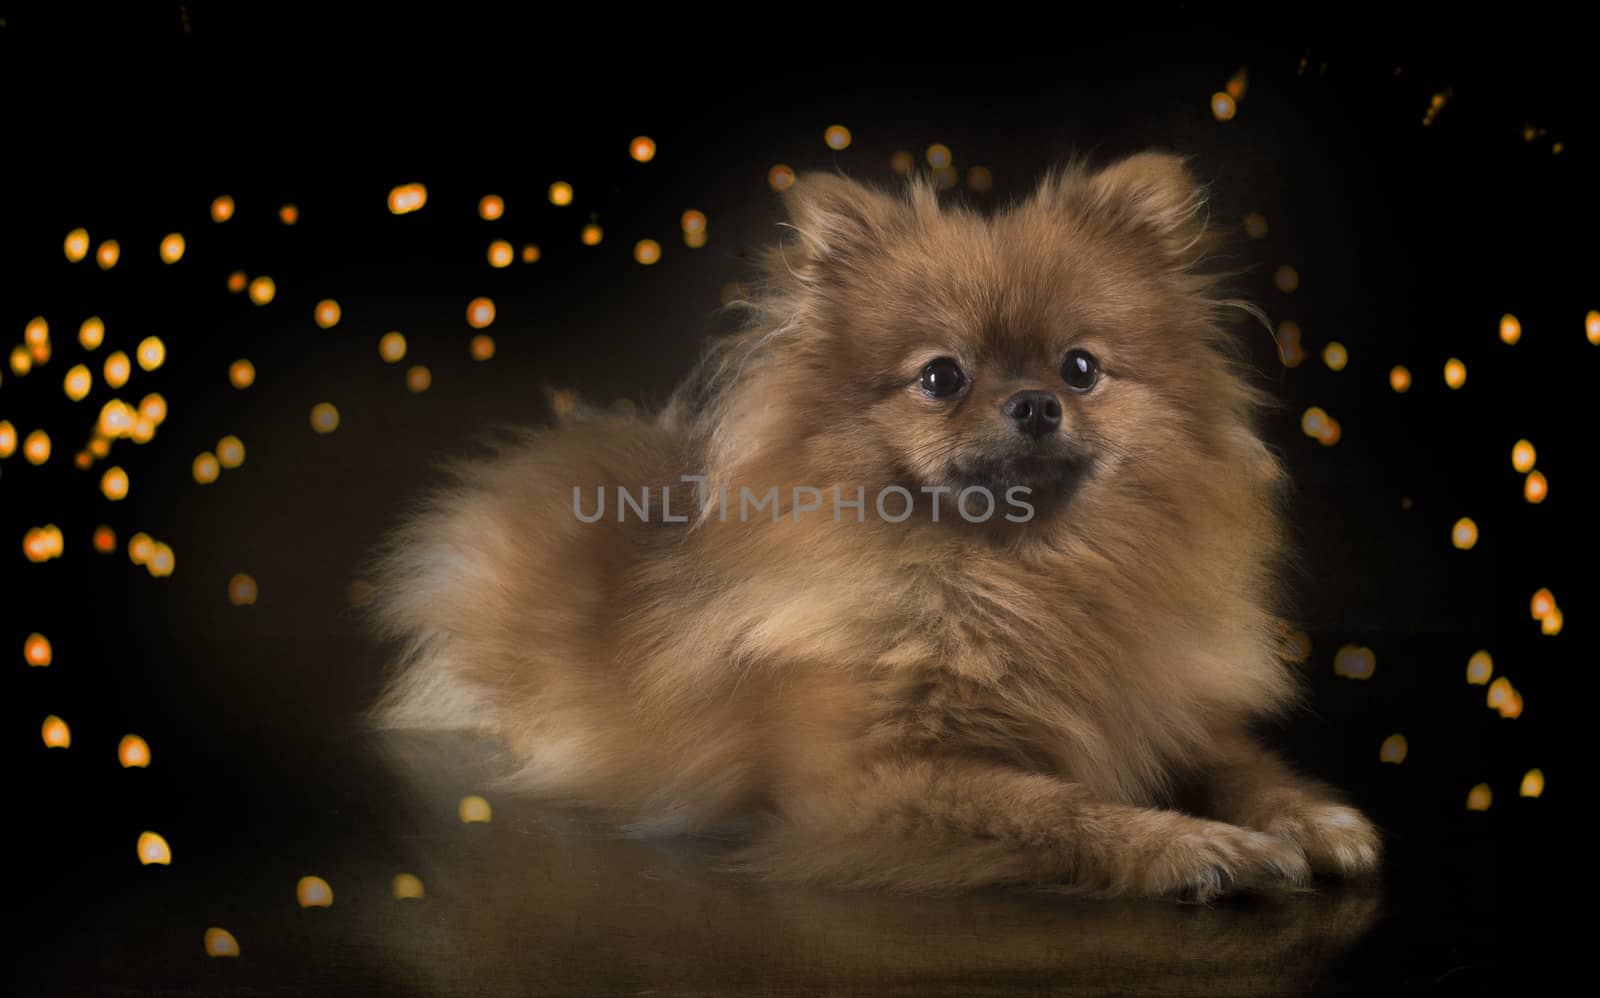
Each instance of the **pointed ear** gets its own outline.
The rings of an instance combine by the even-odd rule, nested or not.
[[[840,263],[876,248],[897,225],[905,210],[901,203],[890,196],[835,174],[809,173],[799,177],[785,195],[785,206],[808,261],[820,264]]]
[[[1097,172],[1063,180],[1061,186],[1073,213],[1101,231],[1126,233],[1151,239],[1176,264],[1188,266],[1198,255],[1197,250],[1206,237],[1206,190],[1191,175],[1184,159],[1168,153],[1146,152],[1128,157]]]

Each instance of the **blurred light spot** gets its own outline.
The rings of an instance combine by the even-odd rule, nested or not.
[[[414,365],[406,371],[406,385],[409,391],[416,393],[425,392],[431,385],[431,372],[425,365]]]
[[[1248,82],[1248,67],[1240,67],[1229,80],[1225,88],[1227,94],[1235,100],[1242,100],[1246,93]]]
[[[1231,120],[1235,117],[1237,109],[1235,99],[1225,92],[1218,92],[1213,94],[1210,104],[1211,110],[1217,121],[1224,122]]]
[[[166,400],[160,393],[149,393],[139,403],[139,412],[142,417],[149,420],[154,424],[158,425],[165,421],[168,411]]]
[[[1533,504],[1542,503],[1548,494],[1548,483],[1543,473],[1537,470],[1533,470],[1526,476],[1524,493],[1526,501]]]
[[[150,420],[141,415],[135,419],[134,427],[128,437],[136,444],[146,444],[155,436],[156,425]]]
[[[1326,345],[1323,352],[1323,359],[1328,368],[1334,371],[1341,371],[1346,367],[1348,360],[1348,351],[1341,342],[1333,341]]]
[[[1285,264],[1277,268],[1274,275],[1274,284],[1281,291],[1285,293],[1292,293],[1298,288],[1300,280],[1297,270],[1292,266]]]
[[[634,138],[630,144],[629,150],[632,158],[637,161],[643,163],[651,161],[656,153],[656,144],[653,139],[646,136],[639,136]]]
[[[170,576],[175,569],[175,554],[169,545],[162,542],[155,542],[145,567],[151,576],[159,578]]]
[[[1531,613],[1534,620],[1541,620],[1556,609],[1556,603],[1552,593],[1548,588],[1542,588],[1533,595],[1531,602]]]
[[[1541,628],[1541,633],[1548,636],[1558,635],[1562,630],[1564,622],[1564,615],[1560,609],[1556,606],[1540,620]]]
[[[497,240],[490,243],[487,252],[487,259],[491,266],[497,269],[507,267],[513,262],[514,252],[510,243],[503,240]]]
[[[890,159],[890,167],[892,172],[904,176],[908,176],[914,171],[916,162],[912,153],[902,150],[894,152]]]
[[[1481,783],[1471,788],[1467,797],[1466,808],[1471,811],[1487,811],[1492,803],[1492,794],[1488,783]]]
[[[151,760],[151,754],[147,742],[141,737],[135,734],[127,734],[121,740],[118,747],[118,760],[124,768],[147,768]]]
[[[64,379],[64,393],[73,401],[80,401],[88,395],[92,385],[92,376],[88,368],[81,363],[69,369]]]
[[[229,370],[229,382],[235,389],[244,389],[250,387],[255,379],[255,369],[251,361],[241,358],[231,364]]]
[[[234,936],[225,929],[218,927],[210,927],[205,930],[204,939],[205,950],[209,957],[236,958],[240,956],[240,947]]]
[[[1312,642],[1310,637],[1305,631],[1285,629],[1280,649],[1280,654],[1284,660],[1293,663],[1302,663],[1309,659],[1312,652]]]
[[[214,222],[221,223],[228,221],[233,216],[235,207],[233,197],[226,195],[218,196],[212,203],[210,211]]]
[[[43,742],[49,748],[65,748],[70,747],[71,741],[70,727],[60,718],[54,715],[49,715],[44,720],[41,731]]]
[[[530,243],[523,246],[521,253],[521,259],[523,263],[529,264],[537,262],[542,254],[538,245]]]
[[[242,270],[237,270],[229,274],[227,281],[227,289],[233,293],[239,293],[244,291],[248,282],[247,274]]]
[[[279,210],[279,218],[282,224],[286,226],[293,226],[299,221],[300,213],[297,205],[292,203],[288,203],[281,206]]]
[[[21,376],[25,375],[31,371],[33,365],[33,361],[27,347],[19,344],[13,348],[10,357],[10,364],[14,374]]]
[[[420,899],[424,898],[424,887],[419,878],[409,873],[400,873],[393,878],[392,887],[393,895],[397,900]]]
[[[105,328],[104,322],[97,316],[90,316],[80,325],[79,334],[80,345],[86,350],[95,350],[103,343]]]
[[[238,573],[231,577],[228,586],[228,594],[231,604],[239,606],[255,605],[259,594],[257,584],[253,577],[244,573]]]
[[[140,367],[146,371],[154,371],[163,365],[166,355],[166,349],[162,340],[155,336],[149,336],[140,341],[136,349],[136,356]]]
[[[495,355],[495,343],[492,337],[486,334],[479,334],[474,336],[470,342],[469,350],[472,358],[477,361],[487,361]]]
[[[496,307],[492,300],[486,297],[480,297],[472,300],[467,307],[466,315],[469,326],[479,329],[486,328],[494,322],[496,315]]]
[[[498,220],[503,215],[504,209],[503,199],[497,195],[490,194],[482,197],[479,202],[478,209],[481,218],[490,221]]]
[[[249,298],[255,305],[262,306],[270,303],[275,298],[276,290],[275,281],[269,276],[259,276],[250,282],[249,289]]]
[[[1247,235],[1251,238],[1259,240],[1267,237],[1269,230],[1267,219],[1261,214],[1257,212],[1251,212],[1245,216],[1244,227]]]
[[[97,248],[96,261],[101,270],[109,270],[116,266],[120,258],[120,244],[115,240],[106,240]]]
[[[90,240],[87,231],[81,227],[70,231],[64,241],[64,253],[69,262],[76,263],[82,261],[87,255]]]
[[[1520,322],[1515,316],[1508,313],[1501,318],[1499,329],[1499,335],[1501,340],[1508,345],[1514,345],[1519,341],[1522,333]]]
[[[149,535],[143,532],[138,532],[130,537],[128,545],[128,553],[130,560],[133,564],[142,566],[146,565],[154,550],[154,541]]]
[[[1464,363],[1456,358],[1450,358],[1445,365],[1444,376],[1446,384],[1453,389],[1460,389],[1466,380],[1466,369]]]
[[[928,165],[936,169],[949,168],[953,163],[953,153],[949,147],[940,143],[936,143],[929,146],[924,153]]]
[[[1453,88],[1448,87],[1443,90],[1432,95],[1421,122],[1424,127],[1430,126],[1453,94]]]
[[[1486,696],[1486,704],[1491,709],[1500,710],[1510,701],[1514,691],[1508,678],[1503,676],[1493,680],[1488,689]]]
[[[1380,763],[1399,764],[1403,763],[1408,753],[1408,742],[1403,734],[1393,734],[1384,740],[1380,748]]]
[[[192,474],[195,481],[200,484],[210,484],[216,481],[220,473],[220,465],[216,456],[209,451],[205,451],[196,456],[192,463]]]
[[[146,831],[139,836],[137,842],[137,853],[140,863],[144,865],[170,865],[172,858],[171,850],[166,840],[160,835],[154,832]]]
[[[492,812],[489,802],[480,796],[473,795],[465,797],[460,801],[458,812],[461,821],[465,823],[485,823],[491,820]]]
[[[572,185],[562,180],[551,184],[548,190],[548,199],[553,205],[560,206],[570,205],[574,196]]]
[[[1370,648],[1348,644],[1341,647],[1336,654],[1334,664],[1335,674],[1345,678],[1365,680],[1371,677],[1375,670],[1375,656]]]
[[[385,334],[380,338],[379,349],[380,356],[385,362],[394,363],[404,358],[407,348],[406,341],[404,335],[397,331],[392,331]]]
[[[340,320],[342,313],[341,307],[337,301],[332,299],[326,299],[321,301],[316,305],[314,315],[315,321],[320,328],[327,329],[337,325]]]
[[[1488,683],[1493,673],[1493,658],[1487,650],[1479,650],[1470,657],[1467,668],[1467,683],[1474,685],[1484,685]]]
[[[838,151],[848,148],[852,140],[851,132],[848,128],[842,125],[835,124],[830,126],[825,130],[824,137],[825,144],[831,149]]]
[[[931,178],[936,191],[946,191],[955,187],[958,177],[956,169],[952,166],[935,167],[931,172]]]
[[[323,402],[313,406],[310,415],[310,422],[313,430],[319,434],[326,434],[334,432],[338,427],[340,419],[338,411],[331,403]]]
[[[74,466],[81,470],[86,470],[92,466],[94,457],[86,448],[75,453],[73,460]]]
[[[1391,369],[1389,381],[1392,389],[1397,393],[1406,393],[1411,386],[1412,378],[1409,369],[1401,365],[1397,365]]]
[[[121,351],[117,351],[107,356],[103,369],[104,380],[111,388],[120,388],[126,383],[131,373],[131,363],[127,355]]]
[[[216,447],[216,456],[222,467],[226,469],[233,469],[239,467],[245,460],[246,455],[245,448],[239,437],[232,435],[227,435],[219,440]]]
[[[160,256],[164,263],[171,264],[178,262],[184,255],[186,244],[184,237],[179,233],[173,232],[164,237],[160,245]]]
[[[1545,785],[1545,779],[1541,769],[1530,769],[1524,776],[1520,788],[1520,797],[1537,798],[1541,796]]]
[[[114,466],[104,472],[101,481],[101,489],[106,498],[113,501],[119,501],[127,496],[129,489],[129,481],[126,472],[119,467]]]
[[[388,206],[391,213],[398,215],[414,212],[420,209],[425,205],[427,198],[427,192],[425,186],[420,183],[409,183],[393,188],[388,197]]]
[[[52,451],[51,439],[43,429],[36,429],[25,438],[23,446],[24,457],[33,465],[41,465],[48,460]]]
[[[41,527],[30,528],[24,535],[23,549],[26,557],[34,563],[41,563],[61,556],[64,551],[64,536],[56,524],[47,524]]]
[[[686,232],[700,232],[705,230],[707,226],[706,216],[698,210],[688,210],[681,215],[681,227]]]
[[[634,257],[639,264],[649,266],[659,261],[661,256],[661,247],[655,240],[644,239],[635,244]]]
[[[1335,419],[1328,417],[1316,437],[1319,443],[1326,447],[1330,447],[1336,445],[1342,437],[1342,425]]]
[[[719,296],[721,303],[725,306],[737,301],[747,300],[748,296],[743,285],[738,282],[729,282],[723,286]]]
[[[51,665],[53,658],[53,651],[50,641],[42,634],[35,632],[27,637],[24,644],[24,658],[30,667],[47,667]]]
[[[1600,311],[1592,310],[1586,314],[1585,325],[1586,337],[1591,344],[1600,346]]]
[[[1475,522],[1470,517],[1462,517],[1452,526],[1451,537],[1453,545],[1457,548],[1463,550],[1469,550],[1478,542],[1479,531]]]
[[[778,164],[770,167],[767,179],[769,186],[773,191],[781,193],[793,186],[795,179],[795,174],[792,168],[784,164]]]
[[[333,903],[333,893],[330,885],[322,878],[314,876],[305,876],[299,880],[296,890],[296,897],[301,908],[318,907],[330,907]]]
[[[116,549],[117,543],[115,531],[108,525],[104,524],[97,526],[93,534],[93,547],[98,553],[105,554],[113,553]]]
[[[966,177],[966,184],[969,189],[977,193],[987,193],[992,189],[993,179],[991,171],[984,166],[979,165],[969,168]]]
[[[1302,416],[1301,425],[1302,431],[1308,436],[1315,438],[1323,432],[1328,420],[1328,414],[1320,407],[1312,406],[1305,410]]]
[[[603,229],[597,224],[591,223],[583,227],[580,234],[580,239],[583,244],[590,247],[598,245],[602,241],[603,235]]]
[[[28,346],[35,347],[49,342],[49,329],[48,322],[41,316],[36,316],[26,323],[24,341]]]
[[[1537,453],[1531,442],[1526,439],[1519,439],[1514,445],[1512,455],[1512,463],[1515,470],[1521,473],[1527,473],[1535,467]]]
[[[112,439],[100,433],[97,429],[92,435],[87,449],[94,458],[102,459],[108,456]]]
[[[0,458],[9,458],[15,451],[17,444],[17,435],[14,425],[8,420],[0,421]]]
[[[577,405],[577,394],[568,388],[551,392],[550,401],[552,411],[558,416],[565,416],[573,412]]]

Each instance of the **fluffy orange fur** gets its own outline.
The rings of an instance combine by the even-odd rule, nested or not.
[[[926,185],[892,197],[830,174],[802,177],[787,197],[794,237],[773,251],[746,331],[718,341],[663,411],[652,418],[583,414],[467,465],[395,537],[384,555],[378,619],[406,648],[378,717],[389,726],[473,728],[503,740],[519,764],[510,784],[529,793],[605,809],[635,832],[742,831],[738,864],[769,877],[920,891],[1034,883],[1082,893],[1211,896],[1232,889],[1301,886],[1313,871],[1353,877],[1376,867],[1379,837],[1370,822],[1260,749],[1245,730],[1250,717],[1288,704],[1295,688],[1279,657],[1272,571],[1281,558],[1280,468],[1251,426],[1260,399],[1242,372],[1225,324],[1233,310],[1206,269],[1202,193],[1177,157],[1146,152],[1095,172],[1078,165],[1050,176],[1030,199],[990,217],[942,205]],[[923,488],[970,483],[975,466],[1045,481],[1032,521],[971,523],[949,513],[934,523]],[[670,498],[689,523],[576,517],[573,495],[620,487]],[[1000,407],[1022,389],[1050,391],[1062,407],[1060,433],[1026,454]],[[779,517],[717,516],[719,491],[775,487],[782,498]],[[793,486],[868,495],[866,517],[794,510]],[[968,381],[957,398],[932,398],[918,372],[939,356],[958,362]],[[1088,392],[1063,385],[1062,356],[1074,348],[1092,353],[1102,374]],[[872,496],[898,484],[916,497],[915,516],[894,524],[874,514]],[[704,493],[681,476],[705,475]]]

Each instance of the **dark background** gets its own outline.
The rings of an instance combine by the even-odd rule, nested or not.
[[[123,12],[0,3],[0,344],[7,353],[35,314],[49,319],[55,357],[23,378],[2,372],[0,419],[50,432],[55,452],[42,468],[13,455],[0,466],[7,641],[43,631],[55,646],[48,670],[10,659],[3,696],[25,991],[213,993],[403,990],[838,992],[966,990],[1464,990],[1524,983],[1566,953],[1549,932],[1552,899],[1586,880],[1582,837],[1552,815],[1588,786],[1587,760],[1572,750],[1593,657],[1595,492],[1589,478],[1600,349],[1584,340],[1584,313],[1598,307],[1593,87],[1575,26],[1523,15],[1467,38],[1430,22],[1308,26],[1242,10],[1182,6],[1124,21],[1033,25],[974,7],[876,39],[849,20],[778,8],[699,23],[579,23],[570,12],[388,11],[367,19],[284,5],[138,4]],[[850,922],[856,940],[944,924],[977,945],[957,975],[934,950],[851,961],[797,929],[750,914],[753,896],[681,866],[658,887],[672,846],[592,845],[538,887],[495,896],[501,955],[562,951],[543,979],[452,943],[448,880],[491,888],[586,838],[546,811],[521,811],[479,867],[442,867],[414,912],[385,896],[419,840],[441,856],[461,846],[452,786],[415,791],[357,727],[384,663],[347,595],[373,546],[437,472],[498,425],[546,421],[543,387],[573,388],[592,401],[661,402],[709,333],[733,327],[718,302],[782,217],[766,173],[777,162],[890,184],[890,155],[937,143],[993,173],[994,191],[948,194],[987,209],[1027,193],[1043,171],[1078,152],[1103,160],[1153,145],[1194,155],[1245,297],[1302,328],[1306,361],[1286,370],[1265,331],[1241,323],[1263,381],[1283,403],[1264,428],[1295,477],[1299,622],[1311,636],[1308,707],[1270,733],[1304,767],[1340,785],[1385,828],[1390,854],[1383,884],[1339,947],[1254,945],[1289,925],[1316,941],[1341,887],[1300,909],[1050,905],[967,926],[956,901],[891,912],[880,898],[823,899],[816,924]],[[167,343],[168,362],[114,394],[131,402],[159,390],[171,412],[149,445],[122,441],[89,473],[71,466],[108,392],[99,364],[154,332]],[[622,915],[631,897],[654,923],[704,924],[703,954],[679,965],[640,958],[661,941]],[[1022,969],[1005,958],[1007,937],[1064,918],[1086,949]],[[1464,679],[1468,656],[1483,647],[1525,698],[1522,717],[1503,720]],[[228,432],[243,438],[248,460],[207,487],[192,481],[189,462]],[[61,240],[78,225],[123,247],[114,270],[65,260]],[[174,547],[176,574],[156,580],[126,558],[126,538],[141,529]],[[496,301],[493,360],[472,361],[464,309],[479,294]],[[477,972],[447,979],[411,975],[395,949],[423,943]],[[1509,454],[1518,437],[1534,441],[1551,496],[1530,506]],[[25,529],[47,522],[64,530],[65,556],[36,566],[18,551]],[[518,934],[542,891],[574,914],[540,944]],[[294,908],[294,881],[306,872],[330,879],[339,901],[325,913]],[[1333,653],[1346,642],[1373,648],[1378,668],[1366,682],[1335,677]],[[541,261],[492,270],[483,254],[493,238],[540,245]],[[275,278],[277,299],[263,308],[224,288],[233,269]],[[1527,607],[1537,588],[1552,588],[1566,619],[1560,636],[1542,636]],[[1208,100],[1242,66],[1250,80],[1234,121],[1215,121]],[[1298,431],[1309,404],[1341,420],[1342,441],[1326,448]],[[173,843],[172,867],[139,867],[133,842],[148,827]],[[207,925],[231,928],[245,957],[208,962],[199,941]],[[149,770],[120,769],[115,745],[130,730],[152,745]],[[428,206],[406,217],[387,212],[389,189],[423,181]],[[81,358],[96,374],[89,400],[69,402],[60,379]],[[708,214],[709,245],[686,249],[677,219],[689,207]],[[37,726],[50,713],[71,723],[71,749],[45,750]],[[90,314],[106,320],[106,346],[82,359],[76,328]],[[97,485],[111,463],[129,471],[130,497],[110,504]],[[1194,964],[1197,927],[1243,941]],[[259,603],[231,606],[226,583],[238,571],[257,579]],[[320,400],[339,406],[338,432],[312,434],[307,413]],[[376,342],[390,328],[406,333],[406,362],[383,364]],[[1482,532],[1472,551],[1454,550],[1448,532],[1466,514]],[[1403,765],[1380,765],[1378,745],[1397,731],[1410,742]],[[170,230],[188,239],[183,261],[164,266],[155,251]],[[256,385],[236,392],[226,370],[241,355],[255,362]],[[1549,782],[1541,800],[1518,798],[1522,773],[1538,766]],[[338,327],[318,329],[312,307],[330,296],[344,308]],[[96,555],[89,537],[101,522],[117,530],[119,552]],[[1465,811],[1468,788],[1486,781],[1495,794],[1488,813]],[[1319,357],[1331,339],[1349,347],[1349,367],[1332,373]],[[1441,369],[1451,355],[1466,362],[1466,387],[1447,390]],[[208,206],[221,193],[236,199],[235,218],[214,225]],[[639,238],[661,242],[659,265],[632,262]],[[659,144],[648,165],[626,155],[639,133]],[[1522,320],[1519,345],[1498,341],[1502,312]],[[429,391],[406,391],[410,364],[431,368]],[[506,199],[501,221],[476,216],[486,193]],[[842,153],[821,140],[835,122],[854,134]],[[571,207],[547,202],[553,180],[575,185]],[[764,925],[758,942],[718,948],[748,924]],[[1271,282],[1280,263],[1301,274],[1292,295]],[[1397,362],[1415,378],[1407,395],[1387,387]],[[1260,242],[1241,231],[1251,210],[1270,223]],[[1451,96],[1430,127],[1421,123],[1432,94]],[[606,231],[598,248],[577,240],[591,218]]]

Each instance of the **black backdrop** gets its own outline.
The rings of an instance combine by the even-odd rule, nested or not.
[[[1188,153],[1213,185],[1212,218],[1232,230],[1244,295],[1302,328],[1306,361],[1286,370],[1264,332],[1251,332],[1262,379],[1284,403],[1266,428],[1294,472],[1300,623],[1312,638],[1309,706],[1273,734],[1305,767],[1342,785],[1387,829],[1394,913],[1349,958],[1378,979],[1425,986],[1459,966],[1519,975],[1566,857],[1554,810],[1584,788],[1586,763],[1565,748],[1592,660],[1593,398],[1600,348],[1585,341],[1585,313],[1598,307],[1593,91],[1569,25],[1525,24],[1455,42],[1424,23],[1391,32],[1296,28],[1256,37],[1223,22],[1266,17],[1186,6],[1134,23],[1081,23],[1039,32],[978,10],[957,12],[938,41],[924,31],[868,42],[846,23],[782,11],[782,27],[710,23],[623,44],[613,26],[440,10],[362,21],[272,5],[155,5],[116,15],[1,5],[0,343],[9,351],[35,314],[49,319],[54,357],[25,377],[2,372],[0,419],[50,433],[55,453],[38,468],[17,453],[0,463],[0,520],[15,546],[4,557],[6,642],[42,631],[54,645],[49,669],[13,658],[3,676],[14,846],[46,981],[62,960],[144,960],[135,987],[173,987],[167,965],[196,959],[205,896],[231,881],[259,883],[290,842],[360,841],[349,815],[349,772],[326,739],[348,731],[375,691],[383,656],[348,607],[364,556],[446,457],[467,452],[490,426],[547,419],[541,386],[569,387],[594,400],[661,401],[709,333],[730,327],[718,301],[781,216],[766,175],[776,162],[889,183],[891,154],[948,144],[959,168],[988,167],[995,189],[951,195],[1001,205],[1074,152],[1106,158],[1154,145]],[[72,467],[108,391],[98,365],[153,333],[168,346],[164,367],[134,373],[123,399],[162,392],[171,414],[148,445],[122,441],[89,472]],[[1468,656],[1483,647],[1524,698],[1522,717],[1502,719],[1464,679]],[[229,432],[245,441],[247,461],[209,486],[194,483],[189,462]],[[123,249],[113,270],[65,260],[61,240],[78,225]],[[497,303],[492,361],[469,357],[465,304],[481,294]],[[182,857],[156,881],[133,861],[133,839],[159,827]],[[176,573],[154,579],[125,555],[136,530],[173,546]],[[1510,449],[1523,436],[1535,442],[1550,498],[1529,505]],[[50,522],[63,530],[64,556],[34,565],[17,550],[26,529]],[[1334,651],[1345,643],[1373,648],[1377,670],[1365,682],[1334,676]],[[275,278],[277,299],[261,308],[224,287],[235,268]],[[1300,413],[1314,404],[1341,420],[1342,440],[1328,448],[1300,433]],[[484,248],[495,238],[541,246],[539,263],[489,268]],[[1561,635],[1543,636],[1527,607],[1539,587],[1552,589],[1566,618]],[[161,910],[160,932],[113,931],[94,911],[134,909]],[[1250,77],[1234,120],[1217,122],[1208,101],[1244,65]],[[155,765],[125,772],[114,758],[124,732],[148,738]],[[425,209],[392,216],[387,192],[411,180],[428,185]],[[708,246],[686,249],[677,220],[690,207],[709,216]],[[89,400],[70,402],[60,380],[80,360],[96,373]],[[90,314],[106,320],[107,345],[83,358],[76,327]],[[46,750],[38,732],[47,713],[70,722],[71,749]],[[129,498],[108,503],[98,478],[113,463],[129,472]],[[259,582],[256,606],[231,606],[226,585],[240,571]],[[392,328],[409,339],[405,363],[383,364],[376,341]],[[307,413],[320,400],[339,406],[339,430],[316,436]],[[1470,552],[1451,547],[1451,524],[1467,515],[1482,533]],[[1379,743],[1399,732],[1410,746],[1403,765],[1379,764]],[[1538,766],[1550,782],[1542,799],[1519,798],[1522,773]],[[226,378],[236,356],[254,361],[256,384],[240,392]],[[156,247],[171,230],[187,237],[184,259],[165,266]],[[325,297],[342,303],[342,322],[320,330],[312,306]],[[90,533],[102,522],[117,531],[118,552],[95,554]],[[1466,811],[1467,790],[1486,781],[1495,797],[1487,813]],[[1348,346],[1349,366],[1333,373],[1319,354],[1334,339]],[[1441,375],[1449,356],[1466,362],[1466,386],[1452,392]],[[556,179],[575,185],[571,207],[550,205],[544,191]],[[236,199],[236,217],[215,225],[208,206],[221,193]],[[1390,366],[1407,364],[1416,384],[1404,395],[1389,389]],[[853,131],[847,150],[828,149],[822,131],[837,122]],[[638,133],[659,144],[648,165],[626,154]],[[655,267],[632,262],[640,238],[664,247]],[[404,369],[428,365],[431,388],[409,393]],[[505,198],[502,220],[477,217],[479,196]],[[1522,321],[1515,347],[1496,336],[1504,312]],[[1299,271],[1292,295],[1272,286],[1280,264]],[[1246,212],[1267,218],[1266,239],[1243,235]],[[577,239],[590,219],[605,229],[597,248]],[[1450,96],[1429,127],[1422,115],[1439,92]],[[300,222],[281,225],[278,206],[293,202]]]

